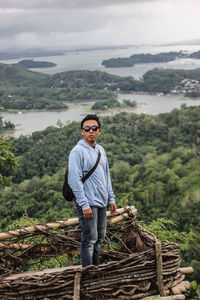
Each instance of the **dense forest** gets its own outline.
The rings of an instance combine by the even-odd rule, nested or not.
[[[166,52],[155,54],[146,53],[148,54],[140,53],[142,54],[134,54],[129,57],[121,58],[113,58],[105,60],[103,60],[102,65],[103,65],[108,68],[133,67],[135,64],[146,63],[159,63],[173,61],[179,58],[194,58],[199,59],[200,57],[200,51],[189,54],[185,53],[182,51],[178,52]]]
[[[183,105],[181,109],[175,109],[168,113],[161,114],[156,116],[121,113],[113,117],[103,117],[102,122],[102,134],[98,142],[103,145],[107,153],[112,181],[118,207],[123,207],[127,205],[135,205],[138,210],[138,218],[142,224],[153,232],[159,237],[178,242],[181,248],[182,265],[193,266],[195,271],[192,277],[200,282],[200,234],[199,230],[200,216],[200,188],[199,184],[200,172],[200,107],[187,107]],[[30,136],[22,136],[17,139],[12,138],[12,151],[18,159],[18,166],[12,171],[1,171],[4,176],[12,176],[13,184],[0,191],[0,229],[4,230],[20,223],[26,210],[29,217],[41,222],[60,220],[74,215],[71,203],[67,203],[63,198],[61,192],[67,160],[70,151],[80,138],[80,127],[77,122],[73,122],[66,126],[60,124],[60,128],[50,127],[43,131],[35,132]]]
[[[170,92],[178,86],[183,79],[188,79],[200,81],[200,69],[190,70],[184,70],[156,69],[146,72],[141,80],[135,80],[132,76],[124,77],[113,75],[99,71],[70,71],[49,75],[30,71],[18,65],[13,65],[0,64],[0,105],[6,109],[26,110],[37,109],[43,109],[47,110],[56,109],[68,109],[67,101],[80,100],[85,100],[110,101],[117,100],[117,92],[134,93],[140,92],[153,93],[161,92],[165,94]],[[200,97],[200,87],[198,82],[195,88],[191,86],[190,97]],[[179,93],[183,92],[179,89]]]
[[[118,76],[110,75],[104,72],[94,71],[72,71],[60,73],[53,75],[47,75],[40,73],[29,71],[21,66],[13,66],[2,64],[0,64],[0,76],[1,80],[0,85],[0,105],[7,109],[27,109],[25,110],[34,109],[46,109],[48,110],[53,109],[68,108],[66,101],[79,100],[102,100],[112,98],[117,98],[113,91],[108,89],[109,84],[114,83],[113,89],[116,90],[117,84],[120,81],[125,84],[126,80]],[[132,77],[132,82],[137,82],[133,79]]]

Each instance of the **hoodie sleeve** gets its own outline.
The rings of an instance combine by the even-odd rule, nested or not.
[[[110,175],[108,161],[106,154],[105,153],[106,159],[106,173],[107,183],[108,199],[109,203],[111,204],[115,203],[115,196],[113,192],[112,187]]]
[[[82,180],[81,181],[82,175],[82,171],[81,156],[80,152],[76,151],[72,151],[69,156],[68,167],[69,172],[68,173],[68,182],[75,196],[77,204],[82,207],[82,210],[85,210],[90,208],[87,198],[85,196],[84,190],[84,186]]]

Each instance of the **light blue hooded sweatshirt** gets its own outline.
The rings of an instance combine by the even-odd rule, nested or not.
[[[77,204],[82,207],[82,211],[88,209],[92,206],[101,207],[107,206],[108,200],[110,204],[115,202],[114,198],[115,196],[112,190],[112,187],[109,172],[108,162],[106,154],[102,146],[96,144],[94,149],[87,143],[83,140],[80,140],[77,144],[72,150],[69,156],[68,169],[69,170],[68,177],[68,182],[75,196]],[[101,153],[100,161],[96,169],[84,183],[81,180],[84,175],[90,171],[95,164],[97,160],[99,149]]]

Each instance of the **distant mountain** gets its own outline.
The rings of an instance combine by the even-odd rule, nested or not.
[[[191,39],[193,40],[188,40],[176,42],[165,44],[163,45],[165,46],[180,45],[200,45],[200,39]]]
[[[0,51],[0,60],[13,59],[15,59],[27,57],[35,57],[52,56],[56,56],[63,55],[64,53],[64,51],[54,50],[48,50],[36,48],[30,49],[21,49],[11,48],[5,51]]]

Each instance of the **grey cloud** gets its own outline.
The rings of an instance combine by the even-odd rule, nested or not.
[[[68,11],[59,9],[55,10],[36,10],[34,9],[26,11],[14,11],[8,14],[0,13],[0,36],[4,37],[8,35],[16,35],[22,32],[38,32],[39,34],[43,33],[58,32],[62,32],[66,33],[71,32],[83,32],[98,29],[101,25],[106,23],[106,22],[100,12],[97,16],[92,9],[84,13],[79,10],[75,11]]]
[[[199,11],[200,5],[196,5],[200,0],[190,0],[189,5],[187,0],[0,0],[0,30],[1,46],[7,44],[11,45],[20,44],[35,44],[39,45],[46,42],[51,44],[55,41],[68,44],[89,42],[112,43],[144,43],[148,41],[169,40],[178,39],[188,39],[194,36],[194,28],[199,28],[199,19],[194,12]],[[188,20],[188,12],[193,15],[193,21],[190,26],[182,21]],[[192,29],[192,24],[196,25]],[[181,27],[176,25],[181,24]]]
[[[122,4],[122,5],[130,3],[130,4],[146,2],[154,2],[159,0],[16,0],[0,0],[0,9],[7,9],[5,8],[12,9],[14,8],[19,9],[41,9],[39,8],[48,9],[55,8],[57,9],[61,8],[66,9],[70,8],[75,9],[79,9],[110,6],[111,5],[117,5]],[[162,1],[166,1],[168,0],[164,0]]]

